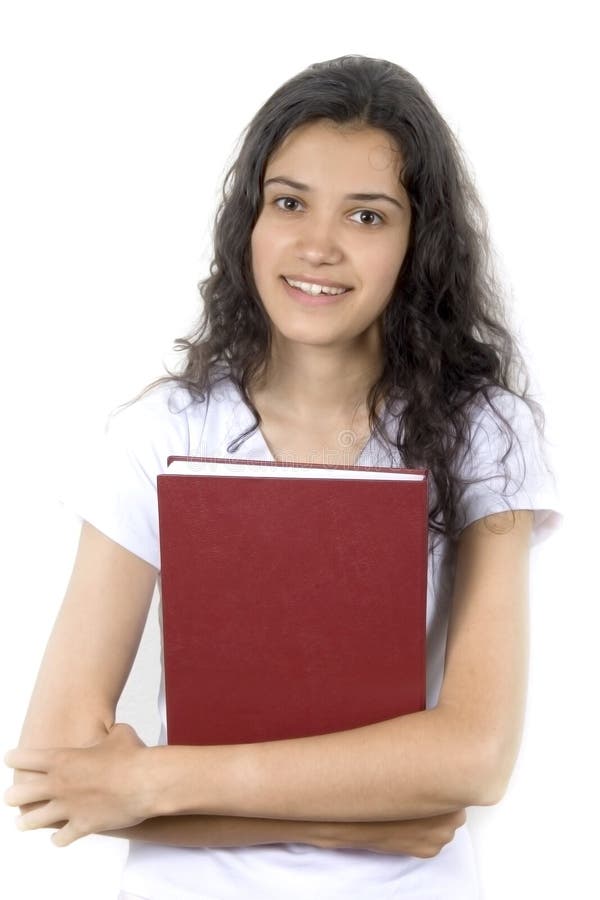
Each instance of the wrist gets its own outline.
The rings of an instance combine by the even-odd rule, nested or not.
[[[146,748],[149,754],[145,766],[145,773],[148,784],[147,799],[149,816],[170,816],[193,815],[229,816],[238,815],[236,807],[249,784],[246,748],[237,745],[213,746],[162,745]]]
[[[173,776],[171,772],[171,761],[167,752],[173,747],[159,745],[145,747],[144,756],[143,775],[145,782],[143,790],[143,797],[144,819],[154,818],[171,814],[171,806],[169,802],[168,789],[173,783]]]
[[[318,840],[318,846],[330,850],[357,850],[362,849],[362,844],[357,839],[358,835],[357,828],[362,823],[352,822],[313,822],[317,830],[315,833],[315,844]]]
[[[346,848],[350,849],[354,847],[351,838],[351,828],[355,823],[328,821],[313,821],[305,824],[310,825],[311,831],[311,843],[323,849],[341,849]]]

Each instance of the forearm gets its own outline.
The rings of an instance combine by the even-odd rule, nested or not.
[[[303,843],[321,847],[328,846],[333,836],[335,823],[314,822],[297,820],[279,820],[271,818],[261,818],[197,815],[172,815],[148,819],[134,826],[114,831],[102,832],[103,835],[165,845],[185,847],[208,847],[212,848],[246,846],[277,843]]]
[[[245,816],[276,819],[345,822],[401,820],[439,815],[470,806],[495,802],[492,782],[493,764],[490,755],[458,717],[439,707],[344,732],[296,739],[249,744],[194,747],[176,746],[149,748],[148,770],[156,785],[155,810],[158,815],[184,815]]]
[[[98,832],[102,835],[185,848],[227,848],[286,843],[300,843],[323,849],[362,849],[376,852],[415,855],[431,855],[431,849],[438,853],[442,845],[452,838],[456,827],[464,821],[464,809],[456,819],[442,816],[400,821],[374,822],[316,822],[297,820],[280,820],[264,818],[205,816],[172,816],[149,819],[135,826],[118,830]]]

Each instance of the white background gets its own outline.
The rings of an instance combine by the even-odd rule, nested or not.
[[[594,892],[599,796],[592,722],[597,715],[599,597],[594,570],[598,460],[594,438],[597,373],[598,146],[596,50],[589,3],[331,2],[220,4],[214,9],[199,1],[19,2],[2,3],[0,26],[1,141],[0,194],[2,330],[2,544],[3,550],[2,753],[16,745],[35,676],[70,573],[78,532],[57,499],[63,472],[101,430],[108,412],[174,364],[173,340],[186,333],[200,303],[196,285],[210,264],[209,232],[223,177],[243,128],[276,87],[310,63],[352,52],[391,59],[417,76],[460,139],[476,177],[520,333],[546,410],[566,519],[562,530],[535,551],[532,562],[530,684],[526,727],[519,759],[508,791],[500,805],[468,811],[487,900],[588,897]],[[14,900],[113,900],[127,846],[122,840],[92,836],[61,850],[51,845],[49,829],[21,835],[13,825],[16,810],[0,805],[3,894]],[[149,743],[156,739],[157,636],[155,609],[119,711]],[[12,771],[4,768],[3,791],[11,784]]]

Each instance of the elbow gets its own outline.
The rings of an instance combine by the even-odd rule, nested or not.
[[[459,718],[454,711],[438,705],[432,711],[443,723],[438,734],[442,765],[439,770],[438,789],[449,809],[466,808],[472,806],[490,806],[499,803],[505,792],[510,775],[506,763],[506,756],[501,753],[499,742],[494,735],[490,734],[478,723],[466,722],[464,716]]]
[[[83,711],[84,703],[65,710],[53,710],[40,717],[28,717],[23,727],[18,746],[22,748],[49,747],[83,747],[95,745],[108,734],[114,722],[114,716],[107,710],[101,710],[96,713],[87,710]]]
[[[435,708],[436,715],[442,716],[446,730],[442,744],[446,749],[444,753],[443,782],[447,789],[445,798],[453,807],[490,806],[498,804],[506,793],[518,753],[520,738],[513,733],[504,735],[499,728],[485,728],[481,723],[466,722],[464,716],[459,718],[452,712],[439,706]]]
[[[506,754],[502,753],[496,744],[492,742],[480,747],[473,768],[477,774],[470,786],[471,799],[468,805],[489,806],[498,804],[505,795],[511,776],[514,764],[514,757],[507,758]]]

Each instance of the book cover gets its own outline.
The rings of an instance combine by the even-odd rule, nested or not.
[[[354,728],[425,708],[426,685],[427,479],[426,470],[324,465],[174,456],[168,459],[169,470],[157,478],[161,559],[161,608],[168,743],[194,745],[245,743],[315,735]]]

